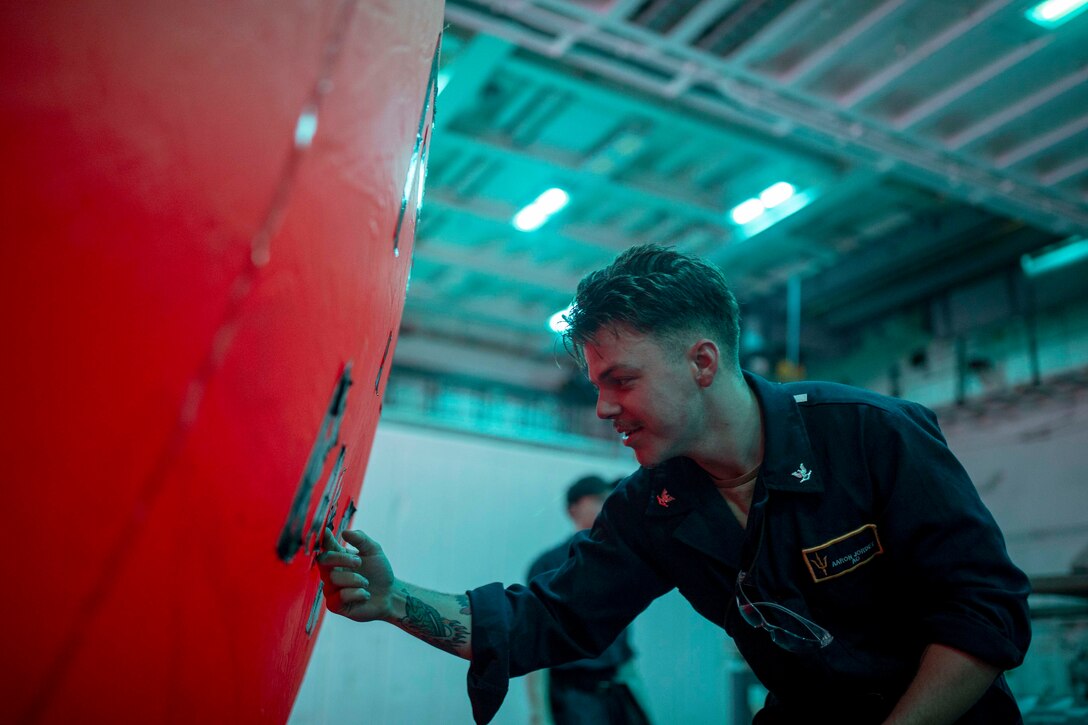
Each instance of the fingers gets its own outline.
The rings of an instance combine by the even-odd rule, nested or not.
[[[317,564],[323,569],[327,570],[336,567],[341,567],[351,569],[359,567],[361,563],[360,557],[345,551],[329,551],[319,555],[316,559]]]
[[[344,532],[343,537],[345,541],[355,547],[359,552],[361,556],[369,556],[379,554],[382,552],[381,546],[361,530],[349,530]]]
[[[321,575],[326,587],[325,591],[326,605],[330,611],[353,619],[366,620],[372,618],[366,615],[366,605],[371,600],[370,583],[367,578],[353,569],[337,566],[331,566],[326,563],[321,566]],[[326,559],[351,556],[343,552],[329,552],[323,555]]]
[[[364,576],[350,569],[334,568],[328,573],[327,582],[339,588],[369,588],[370,584],[368,579]]]
[[[321,568],[326,570],[335,567],[355,568],[361,564],[361,558],[353,553],[348,551],[339,545],[331,530],[326,527],[323,538],[323,552],[316,557],[316,562]]]
[[[323,533],[322,547],[325,552],[336,551],[345,551],[345,549],[339,545],[330,527],[326,527]]]
[[[342,603],[348,605],[367,602],[371,599],[371,595],[368,590],[361,588],[347,588],[339,590],[338,594],[339,598]]]
[[[367,612],[367,606],[371,598],[370,592],[361,588],[348,588],[329,592],[326,596],[326,607],[333,613],[362,621],[366,621],[372,618]]]
[[[368,568],[382,569],[376,562],[385,561],[380,545],[360,530],[347,531],[343,533],[344,546],[340,545],[330,530],[326,529],[323,538],[323,551],[316,559],[325,588],[326,606],[332,612],[360,621],[371,621],[380,615],[372,602],[371,585],[369,578],[359,571],[365,560]]]

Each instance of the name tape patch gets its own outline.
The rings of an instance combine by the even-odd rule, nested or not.
[[[883,552],[875,524],[867,524],[859,528],[815,547],[803,549],[802,553],[807,567],[814,581],[818,583],[843,575],[870,561]]]

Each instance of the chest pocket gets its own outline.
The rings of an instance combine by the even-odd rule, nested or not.
[[[814,584],[822,584],[838,578],[849,576],[859,568],[870,564],[884,553],[876,524],[866,524],[856,529],[814,546],[802,549],[801,553],[807,571]]]

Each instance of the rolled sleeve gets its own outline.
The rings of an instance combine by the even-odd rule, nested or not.
[[[954,614],[938,614],[928,618],[926,624],[932,635],[932,641],[966,652],[996,667],[1007,670],[1017,667],[1023,660],[1027,646],[1027,642],[1019,643],[1011,636],[1004,634],[995,635],[995,630],[992,625],[974,620],[968,616],[958,616]]]
[[[922,594],[921,628],[929,641],[951,646],[1005,670],[1020,665],[1030,641],[1030,619],[1027,606],[1028,578],[1010,560],[1000,531],[962,466],[949,450],[932,412],[918,405],[906,408],[906,418],[888,427],[896,433],[884,448],[884,480],[894,481],[885,516],[890,551],[910,552],[900,561],[914,588]]]
[[[472,614],[472,658],[467,676],[468,692],[475,722],[481,725],[490,722],[500,707],[508,690],[510,674],[510,632],[509,611],[505,606],[505,593],[502,583],[492,583],[468,592]]]

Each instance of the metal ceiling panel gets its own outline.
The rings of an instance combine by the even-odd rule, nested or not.
[[[780,306],[788,279],[806,279],[806,325],[891,313],[948,284],[1016,262],[1018,254],[1088,230],[1088,15],[1050,31],[1026,21],[1023,0],[889,0],[867,3],[845,0],[448,0],[442,72],[446,84],[438,103],[427,191],[416,247],[417,261],[402,340],[417,339],[431,359],[413,358],[413,368],[445,372],[441,345],[500,350],[525,360],[526,387],[555,385],[556,339],[544,326],[549,315],[568,304],[579,278],[630,245],[651,241],[675,244],[720,263],[744,300]],[[571,203],[535,232],[520,232],[510,224],[518,210],[552,185],[568,190]],[[795,185],[796,197],[747,224],[735,224],[731,209],[779,180]],[[923,244],[928,230],[940,227],[939,241]],[[959,218],[978,222],[954,234]],[[869,290],[866,305],[855,304],[861,290]]]

